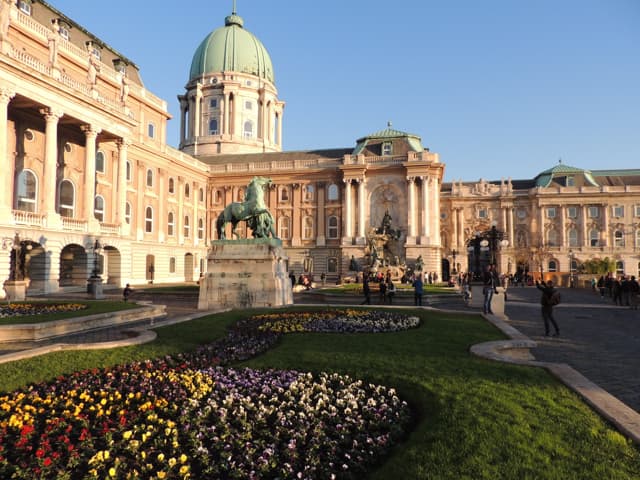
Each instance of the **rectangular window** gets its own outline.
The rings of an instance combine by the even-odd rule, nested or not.
[[[588,214],[589,218],[598,218],[599,216],[599,207],[595,206],[592,206],[588,207]]]
[[[69,32],[68,28],[62,25],[60,25],[59,28],[59,33],[62,38],[66,40],[69,40]]]
[[[209,104],[210,108],[213,109],[217,108],[218,106],[218,99],[216,98],[211,98]]]
[[[337,271],[337,259],[333,257],[331,257],[327,259],[327,272],[330,273],[336,273]]]
[[[612,210],[613,217],[620,218],[624,217],[624,207],[622,206],[614,206],[613,205]]]
[[[174,257],[170,257],[169,262],[169,272],[171,273],[175,273],[176,271],[176,258]]]
[[[477,214],[478,218],[484,219],[488,218],[488,210],[484,208],[480,209],[479,209]]]
[[[384,142],[382,146],[382,155],[385,156],[392,155],[392,143],[390,142]]]
[[[566,186],[569,187],[575,186],[575,178],[572,176],[567,176],[566,179]]]
[[[248,110],[252,110],[252,102],[250,101],[246,101],[245,104],[245,109]]]
[[[634,216],[636,217],[640,217],[640,204],[634,206]]]
[[[556,208],[554,207],[548,207],[546,210],[546,214],[547,218],[555,218],[556,216]]]
[[[567,217],[572,219],[576,219],[578,216],[578,208],[576,207],[568,207],[567,210]]]
[[[31,15],[31,0],[19,0],[18,3],[18,8],[24,13],[28,15]]]

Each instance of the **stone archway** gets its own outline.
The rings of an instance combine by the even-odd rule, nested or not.
[[[102,272],[104,283],[115,286],[122,286],[122,264],[121,255],[118,249],[112,246],[105,246],[102,253],[103,261],[103,267]]]
[[[69,244],[64,247],[60,254],[59,286],[62,288],[69,287],[79,287],[86,288],[87,279],[90,275],[88,268],[88,259],[86,251],[84,247],[78,244]]]
[[[26,240],[21,243],[24,253],[24,269],[25,279],[28,283],[27,292],[31,294],[41,292],[45,292],[46,288],[46,284],[48,277],[48,256],[42,245],[34,241]]]
[[[186,253],[184,257],[184,278],[186,282],[190,282],[194,280],[194,256],[190,253]]]

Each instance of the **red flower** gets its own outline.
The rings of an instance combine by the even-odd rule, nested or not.
[[[46,458],[45,458],[43,463],[45,467],[47,467],[51,465],[52,464],[52,460],[48,457]]]
[[[44,450],[40,448],[36,452],[36,457],[38,458],[42,458],[45,454]]]

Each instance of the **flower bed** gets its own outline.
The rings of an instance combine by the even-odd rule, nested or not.
[[[260,327],[262,322],[253,318],[239,323],[224,339],[189,353],[105,369],[80,372],[0,396],[0,478],[34,479],[131,478],[145,479],[361,478],[369,467],[399,439],[410,420],[410,410],[392,389],[355,380],[343,375],[324,373],[317,375],[292,371],[260,371],[222,367],[230,362],[250,357],[274,344],[279,334]],[[317,318],[304,313],[314,324]],[[330,323],[328,319],[322,318],[322,325]]]
[[[42,315],[65,312],[76,311],[86,309],[89,307],[85,304],[69,303],[62,303],[58,304],[48,303],[35,304],[27,303],[10,303],[5,305],[0,306],[0,318],[6,317],[21,316]]]
[[[390,311],[358,310],[348,309],[346,310],[333,310],[303,313],[298,312],[284,313],[273,313],[253,316],[249,319],[259,323],[258,330],[268,330],[281,333],[301,332],[374,333],[404,330],[417,327],[419,323],[419,317],[409,316]]]

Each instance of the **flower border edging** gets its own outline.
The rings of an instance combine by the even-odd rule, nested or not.
[[[573,390],[600,414],[636,443],[640,445],[640,414],[584,376],[567,364],[536,361],[528,350],[537,346],[536,342],[530,339],[505,321],[506,317],[501,318],[494,315],[484,315],[482,316],[512,339],[508,340],[485,342],[470,347],[470,352],[479,357],[500,362],[545,368],[565,385]]]

